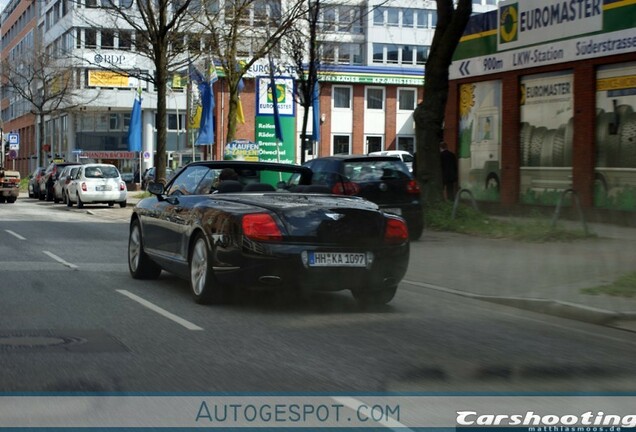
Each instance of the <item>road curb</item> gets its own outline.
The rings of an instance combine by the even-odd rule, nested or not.
[[[550,315],[571,319],[594,324],[628,329],[633,326],[636,331],[636,325],[632,326],[625,325],[625,321],[636,321],[636,312],[618,312],[586,306],[579,304],[548,299],[481,295],[419,282],[407,280],[401,282],[412,285],[447,293],[517,308]]]

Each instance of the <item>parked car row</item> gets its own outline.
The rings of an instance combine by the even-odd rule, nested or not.
[[[127,206],[127,187],[118,170],[114,165],[101,163],[81,164],[70,162],[52,162],[46,169],[39,167],[30,175],[28,186],[29,197],[41,200],[53,201],[56,203],[63,202],[71,208],[75,203],[79,209],[88,203],[103,203],[113,207],[116,202],[122,208]]]

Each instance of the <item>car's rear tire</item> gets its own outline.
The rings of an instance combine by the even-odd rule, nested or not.
[[[353,291],[352,293],[357,302],[361,305],[364,306],[383,305],[389,303],[394,297],[396,293],[397,289],[397,285],[395,286],[389,287],[376,291]]]
[[[7,199],[3,196],[0,196],[0,203],[5,203],[5,199]]]
[[[121,208],[125,208],[127,206],[127,202],[125,201],[121,201],[123,202],[119,202],[120,209]]]
[[[81,199],[78,193],[77,196],[77,207],[79,208],[83,208],[84,206],[84,204]]]
[[[13,196],[9,197],[6,198],[7,203],[15,203],[15,202],[17,198]]]
[[[190,283],[192,295],[196,303],[203,304],[219,304],[224,302],[226,298],[225,291],[219,284],[215,278],[214,273],[209,257],[209,252],[206,240],[202,234],[199,233],[195,235],[192,245],[189,258],[190,276]]]
[[[45,197],[46,201],[53,201],[54,199],[54,193],[51,188],[50,189],[47,185],[46,190]]]
[[[73,206],[73,202],[71,201],[70,196],[67,191],[66,196],[66,201],[65,199],[67,207],[71,207]]]
[[[128,263],[131,276],[135,279],[157,279],[162,271],[161,267],[150,259],[143,249],[143,240],[140,225],[138,220],[134,220],[131,224],[129,233],[128,252]]]
[[[409,227],[409,240],[414,241],[418,240],[422,235],[424,228],[423,224],[419,224],[412,227]]]
[[[53,200],[55,204],[59,203],[61,200],[58,198],[57,197],[55,194]]]
[[[114,206],[114,202],[109,202],[107,203],[109,207],[113,207]]]

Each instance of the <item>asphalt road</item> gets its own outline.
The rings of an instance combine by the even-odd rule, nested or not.
[[[628,391],[636,388],[636,334],[505,307],[402,283],[392,304],[373,310],[360,310],[348,293],[324,294],[296,302],[281,302],[267,293],[255,293],[224,306],[199,306],[192,301],[186,282],[164,273],[158,281],[135,281],[129,276],[126,263],[127,221],[131,210],[90,205],[82,210],[21,197],[15,204],[0,204],[0,392],[66,391],[151,392],[283,392],[360,392],[413,391],[423,392],[542,391]],[[436,242],[444,242],[444,235],[436,235]]]

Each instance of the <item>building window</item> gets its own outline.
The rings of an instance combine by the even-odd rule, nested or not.
[[[415,108],[415,99],[416,91],[412,89],[398,89],[398,110],[403,111],[413,111]]]
[[[413,27],[414,21],[414,14],[413,9],[404,9],[402,12],[402,26],[406,28],[410,28]]]
[[[384,89],[380,88],[366,88],[367,104],[367,109],[382,110],[384,107]]]
[[[383,26],[384,24],[384,14],[385,8],[377,8],[375,9],[374,10],[374,16],[373,14],[374,20],[374,25],[379,26]]]
[[[342,87],[334,86],[333,90],[333,94],[334,108],[338,108],[351,109],[351,87]]]
[[[121,114],[117,113],[111,113],[110,116],[109,123],[110,121],[109,128],[112,131],[118,131],[122,129],[121,118]]]
[[[413,47],[408,46],[404,46],[403,48],[402,46],[402,64],[413,64]]]
[[[412,154],[414,153],[415,139],[413,136],[398,136],[397,139],[397,150],[400,150],[407,151]]]
[[[115,47],[115,35],[114,31],[110,30],[102,30],[101,33],[101,48],[104,49],[114,49]]]
[[[323,15],[323,20],[322,29],[325,31],[335,31],[336,27],[336,10],[335,6],[330,6],[324,8]]]
[[[119,33],[119,49],[124,50],[130,50],[132,46],[132,31],[120,30]]]
[[[390,26],[399,26],[399,9],[393,8],[387,8],[387,25]]]
[[[394,64],[398,64],[399,62],[399,54],[400,50],[399,46],[395,45],[387,45],[387,51],[386,62],[389,63]]]
[[[373,44],[373,62],[376,63],[384,63],[384,46],[381,44]]]
[[[88,8],[94,8],[98,7],[98,0],[85,0],[85,6]]]
[[[333,154],[350,154],[350,136],[346,135],[334,135],[333,140]]]
[[[366,139],[366,153],[376,152],[378,151],[382,151],[382,147],[383,137],[381,136],[367,136]]]
[[[424,65],[426,62],[428,57],[428,53],[429,47],[425,46],[417,46],[415,47],[416,53],[416,64],[419,65]]]
[[[97,48],[97,33],[95,29],[86,29],[84,30],[85,34],[85,48],[93,48],[93,49]]]

